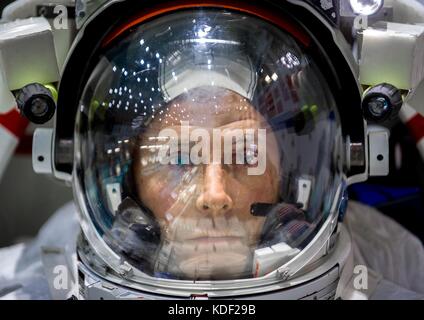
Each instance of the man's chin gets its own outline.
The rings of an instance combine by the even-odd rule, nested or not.
[[[224,280],[237,279],[249,277],[252,275],[251,268],[251,261],[250,254],[246,253],[226,252],[221,252],[219,253],[212,253],[198,254],[190,258],[183,260],[179,263],[179,269],[181,273],[180,277],[192,280]]]

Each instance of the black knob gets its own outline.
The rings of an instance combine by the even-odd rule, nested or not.
[[[47,122],[52,118],[54,114],[56,109],[56,105],[53,97],[51,92],[46,87],[42,85],[37,83],[33,83],[26,86],[21,89],[17,95],[16,99],[18,107],[23,115],[30,121],[36,124],[43,124]]]
[[[369,121],[379,123],[390,121],[397,117],[403,103],[401,91],[392,85],[385,83],[373,87],[368,90],[365,94],[362,104],[363,113],[365,118]]]

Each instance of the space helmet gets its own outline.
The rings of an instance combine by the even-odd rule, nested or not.
[[[55,171],[70,178],[81,217],[80,260],[94,272],[128,288],[183,297],[199,291],[219,295],[236,295],[266,286],[270,292],[277,283],[286,282],[312,266],[319,266],[322,257],[328,255],[334,245],[348,179],[365,171],[365,160],[360,158],[351,163],[350,145],[364,145],[364,123],[360,109],[361,93],[343,43],[338,41],[331,20],[326,20],[310,5],[296,1],[249,3],[234,1],[212,1],[200,4],[194,1],[185,1],[136,4],[130,1],[108,1],[86,19],[65,67],[59,93],[55,138]],[[72,141],[72,158],[62,159],[61,154],[67,141]]]

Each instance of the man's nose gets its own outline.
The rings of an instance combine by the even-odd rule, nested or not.
[[[223,214],[231,210],[233,206],[233,202],[231,198],[226,191],[226,181],[225,172],[220,164],[209,164],[211,165],[206,165],[204,173],[204,180],[201,194],[199,196],[196,202],[196,205],[199,211],[206,213],[215,215],[219,214]]]

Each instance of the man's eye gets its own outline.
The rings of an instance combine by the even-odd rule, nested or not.
[[[191,165],[190,159],[189,155],[180,152],[174,156],[177,158],[175,162],[177,166],[184,166]]]
[[[257,163],[257,161],[258,153],[256,151],[252,150],[247,150],[245,154],[245,163],[251,165],[253,165]]]
[[[245,159],[246,163],[250,165],[254,165],[257,163],[258,159],[258,149],[256,145],[250,145],[245,151]]]
[[[181,154],[178,154],[177,159],[177,165],[182,166],[186,163],[185,162],[184,163],[183,158]]]
[[[256,148],[246,148],[242,151],[243,152],[238,154],[236,150],[233,150],[232,160],[232,164],[235,165],[239,164],[250,166],[256,165],[257,161],[258,153]],[[243,162],[241,163],[237,163],[238,158],[240,162],[241,161]]]

